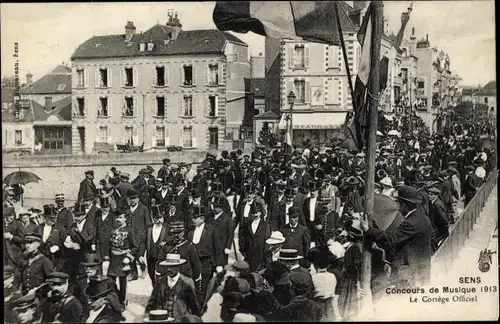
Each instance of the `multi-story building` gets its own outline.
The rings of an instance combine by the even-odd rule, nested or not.
[[[482,104],[487,106],[487,111],[486,115],[491,118],[496,118],[496,81],[491,81],[476,92],[476,104]]]
[[[418,59],[416,55],[416,45],[415,28],[412,28],[412,32],[410,38],[410,40],[404,39],[401,45],[402,54],[401,55],[401,76],[403,85],[402,96],[402,101],[400,107],[397,107],[402,111],[408,112],[410,108],[416,109],[416,100],[418,72]]]
[[[201,149],[230,147],[233,140],[239,139],[246,108],[245,78],[249,78],[248,45],[233,35],[215,30],[199,30],[183,31],[177,15],[170,14],[166,25],[157,24],[145,32],[138,34],[132,21],[127,23],[124,34],[118,35],[95,36],[80,45],[72,55],[73,91],[73,153],[91,153],[96,142],[140,145],[144,143],[145,149],[163,149],[171,145]]]
[[[348,81],[346,69],[350,69],[351,75],[354,81],[357,72],[361,48],[356,36],[360,21],[352,21],[347,15],[354,12],[354,8],[344,2],[338,2],[342,7],[339,12],[345,40],[348,60],[348,66],[346,66],[340,46],[332,46],[295,40],[281,40],[279,57],[281,62],[280,71],[280,110],[281,116],[278,126],[279,130],[285,130],[288,122],[292,125],[294,142],[299,143],[308,139],[313,143],[318,144],[328,142],[335,133],[341,133],[340,128],[344,122],[348,111],[352,110],[352,99],[348,90]],[[287,99],[291,91],[295,94],[295,100],[293,106],[293,111],[290,115],[290,106]]]

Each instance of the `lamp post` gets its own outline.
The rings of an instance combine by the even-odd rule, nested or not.
[[[290,91],[287,97],[287,101],[290,107],[290,113],[289,111],[290,121],[289,125],[290,129],[290,137],[293,144],[293,125],[292,121],[293,111],[293,107],[296,97],[296,96],[293,91]]]

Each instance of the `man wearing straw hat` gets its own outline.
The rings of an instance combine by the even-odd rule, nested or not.
[[[57,220],[57,224],[66,230],[70,229],[74,221],[74,217],[72,213],[69,209],[64,206],[65,200],[65,195],[63,194],[56,194],[55,196],[56,212]]]
[[[160,271],[166,273],[166,278],[158,282],[154,287],[145,309],[146,313],[152,313],[156,310],[164,310],[168,312],[168,317],[179,320],[182,316],[192,314],[192,315],[201,316],[201,313],[196,294],[193,288],[179,271],[179,267],[187,261],[178,254],[167,254],[165,260],[159,263]]]

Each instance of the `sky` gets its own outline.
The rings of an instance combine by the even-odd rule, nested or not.
[[[140,3],[38,3],[0,4],[1,20],[1,62],[2,76],[14,76],[14,42],[18,43],[20,81],[25,82],[26,72],[32,72],[35,81],[63,62],[70,65],[70,57],[77,46],[95,35],[122,34],[127,21],[133,21],[138,32],[145,31],[158,22],[164,24],[168,21],[167,10],[172,9],[177,11],[184,30],[216,28],[211,18],[215,2],[197,2],[153,3],[144,2]],[[483,85],[496,78],[495,55],[495,34],[494,1],[415,1],[409,22],[404,37],[408,37],[415,26],[417,39],[424,38],[428,33],[431,45],[448,53],[450,57],[452,71],[461,76],[463,85]],[[389,32],[397,33],[400,26],[400,17],[411,1],[385,1],[384,6],[384,16],[388,18]],[[264,52],[264,37],[253,33],[243,34],[234,34],[248,44],[252,57]]]

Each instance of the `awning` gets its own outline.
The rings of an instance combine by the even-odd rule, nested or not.
[[[318,113],[293,113],[292,120],[293,129],[336,129],[340,127],[345,121],[347,113],[345,112],[326,112]],[[283,113],[281,117],[278,126],[279,130],[285,130],[287,122],[286,116],[290,114]]]

